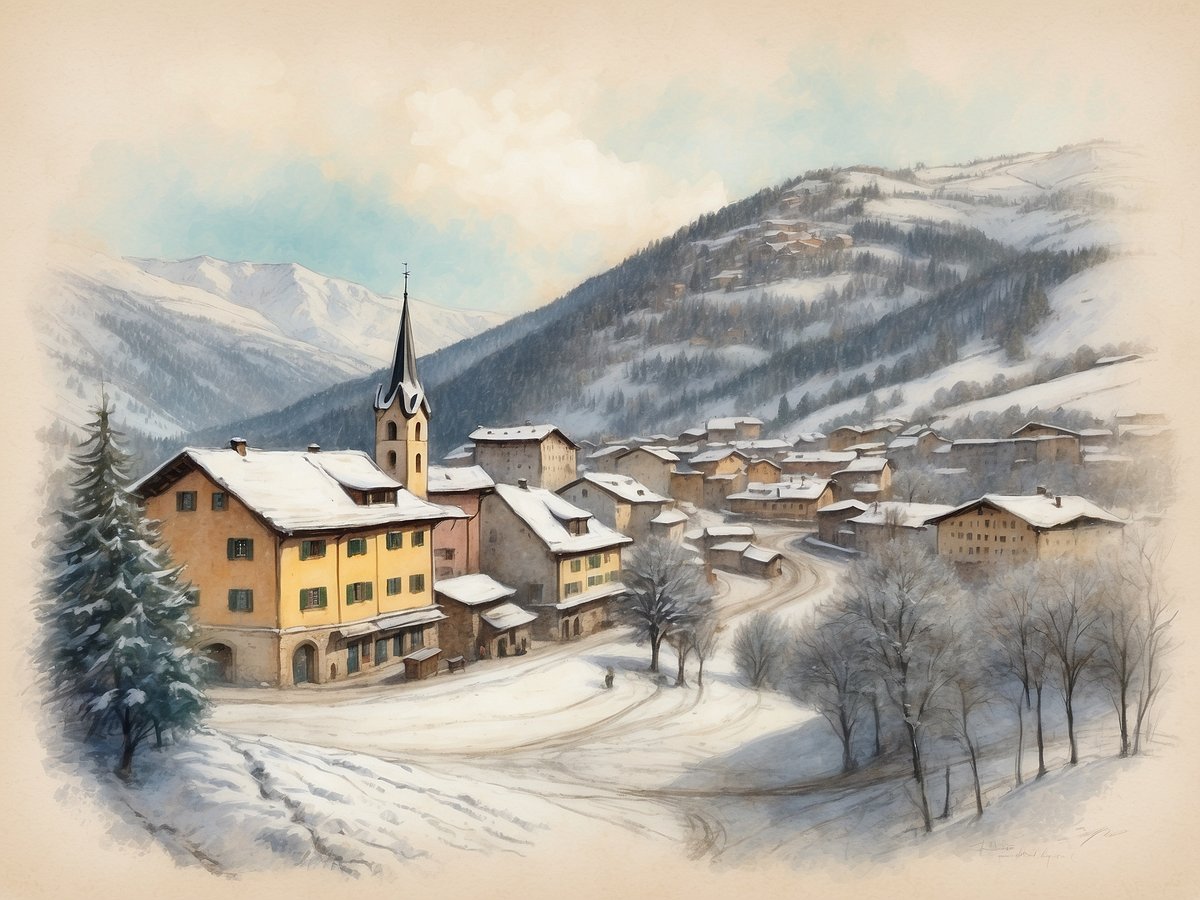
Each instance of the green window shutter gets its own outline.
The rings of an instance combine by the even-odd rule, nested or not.
[[[326,607],[328,602],[327,599],[327,588],[323,586],[319,588],[319,605],[322,607]]]
[[[229,538],[227,541],[227,558],[231,560],[235,558],[235,539]]]
[[[354,602],[354,585],[349,583],[346,587],[346,603],[349,604]]]
[[[373,600],[373,582],[364,582],[365,590],[365,600]]]
[[[307,541],[301,541],[299,557],[302,561],[308,559],[310,554],[310,543]]]
[[[245,558],[248,560],[253,560],[254,543],[253,539],[246,539],[246,551]]]
[[[228,609],[231,611],[237,611],[238,607],[237,598],[237,594],[235,590],[232,589],[228,591]]]

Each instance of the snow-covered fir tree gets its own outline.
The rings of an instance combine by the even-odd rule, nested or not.
[[[90,738],[120,734],[122,746],[118,774],[129,778],[136,748],[152,734],[158,743],[196,728],[208,705],[203,691],[206,660],[188,645],[193,633],[189,587],[158,542],[154,524],[145,520],[134,497],[127,491],[128,459],[110,422],[112,407],[104,396],[85,437],[72,458],[74,470],[41,612],[46,648],[44,658],[53,694],[71,718],[82,718]]]

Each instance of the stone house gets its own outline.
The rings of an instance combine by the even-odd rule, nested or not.
[[[559,489],[558,493],[574,505],[591,513],[605,525],[638,541],[651,537],[654,527],[652,523],[664,510],[673,506],[673,499],[656,493],[627,475],[600,473],[585,473],[581,478]]]
[[[671,476],[676,464],[681,461],[676,454],[661,446],[647,445],[634,448],[617,456],[614,468],[615,472],[633,479],[652,491],[661,494],[670,494]]]
[[[504,427],[478,427],[469,435],[475,446],[475,460],[495,481],[514,484],[523,479],[531,486],[555,490],[575,479],[577,475],[577,445],[554,425],[544,424]]]
[[[749,483],[744,491],[729,495],[727,502],[731,513],[764,519],[810,522],[815,519],[817,509],[828,504],[833,499],[833,490],[830,480],[801,476],[796,480],[773,483]]]
[[[476,573],[443,580],[435,583],[435,591],[447,620],[442,623],[440,639],[443,651],[448,657],[459,656],[474,660],[524,654],[529,649],[532,639],[532,624],[538,616],[512,602],[517,590],[499,583],[487,575]]]

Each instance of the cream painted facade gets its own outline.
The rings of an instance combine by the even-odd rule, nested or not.
[[[555,490],[576,479],[577,455],[575,446],[558,432],[554,431],[541,440],[477,440],[475,454],[476,464],[482,467],[497,482],[516,484],[523,478],[532,486]]]
[[[398,400],[385,410],[375,409],[375,463],[387,474],[401,483],[411,492],[424,499],[428,497],[428,471],[429,459],[428,440],[429,422],[423,406],[410,417],[405,418]]]
[[[675,462],[658,456],[640,447],[618,457],[614,467],[616,473],[631,477],[653,492],[663,495],[670,495],[671,477]]]
[[[1119,541],[1122,530],[1119,524],[1074,524],[1044,529],[1033,527],[1016,515],[982,505],[938,521],[936,542],[938,555],[955,562],[1021,562],[1056,559],[1065,557],[1088,558],[1103,552]]]

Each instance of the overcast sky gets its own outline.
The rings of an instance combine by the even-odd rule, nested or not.
[[[720,6],[693,4],[519,4],[506,9],[452,4],[222,7],[162,18],[161,4],[127,4],[101,12],[30,11],[24,40],[10,51],[38,79],[36,128],[49,149],[39,164],[54,187],[50,224],[65,239],[121,255],[291,261],[386,292],[398,292],[403,262],[414,270],[413,294],[446,305],[516,312],[542,303],[698,215],[812,167],[864,163],[888,166],[957,161],[1101,138],[1134,139],[1169,120],[1188,93],[1170,85],[1179,75],[1155,64],[1184,38],[1117,5],[1045,8],[1007,4],[983,14],[971,4],[923,5],[755,3]]]

